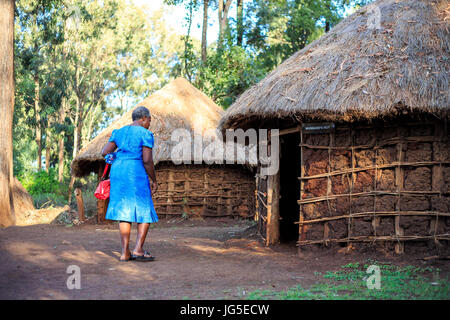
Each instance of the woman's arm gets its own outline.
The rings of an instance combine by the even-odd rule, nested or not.
[[[114,152],[117,148],[117,144],[116,146],[115,142],[108,142],[105,146],[102,151],[102,156],[104,157],[108,154]]]
[[[157,184],[156,177],[153,160],[152,152],[152,148],[147,147],[143,146],[143,151],[142,149],[143,155],[143,161],[145,169],[147,173],[150,177],[152,181],[151,186],[152,193],[156,192],[157,188]]]

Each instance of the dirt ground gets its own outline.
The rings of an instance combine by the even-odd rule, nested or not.
[[[376,252],[343,254],[335,250],[304,253],[299,257],[295,243],[282,244],[267,248],[259,242],[252,221],[239,219],[210,219],[200,220],[162,219],[150,230],[145,247],[158,259],[152,262],[118,262],[120,246],[117,224],[101,225],[90,223],[70,225],[41,224],[26,226],[17,226],[0,229],[0,299],[198,299],[243,299],[251,291],[258,289],[283,290],[299,284],[306,288],[323,278],[314,272],[324,272],[338,269],[342,265],[355,261],[364,262],[368,257],[384,262],[393,262],[398,265],[432,266],[441,268],[443,277],[450,272],[449,262],[444,260],[423,261],[420,256],[397,257]],[[81,276],[81,289],[68,290],[66,283],[68,277],[67,268],[72,265],[79,265]],[[131,240],[135,241],[136,231],[134,225]]]

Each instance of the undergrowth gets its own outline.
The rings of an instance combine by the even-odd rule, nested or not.
[[[389,263],[380,263],[369,259],[366,264],[361,264],[357,262],[348,264],[343,266],[337,271],[329,271],[323,274],[317,272],[314,274],[323,276],[321,280],[307,289],[299,285],[285,291],[257,290],[249,293],[247,298],[253,300],[263,300],[267,299],[286,300],[369,300],[375,299],[384,300],[398,300],[411,299],[424,300],[428,299],[439,300],[450,300],[450,285],[448,277],[443,278],[439,275],[441,270],[437,268],[427,267],[423,268],[412,266],[399,267]],[[380,271],[380,289],[375,288],[369,289],[368,282],[372,280],[373,273],[366,272],[370,265],[378,266]]]

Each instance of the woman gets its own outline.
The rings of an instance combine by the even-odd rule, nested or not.
[[[154,143],[153,133],[148,130],[151,120],[149,109],[141,106],[136,108],[132,114],[133,123],[113,131],[109,140],[102,152],[102,156],[106,157],[117,149],[110,173],[110,200],[105,219],[119,221],[119,228],[121,239],[122,251],[119,261],[126,261],[133,260],[140,261],[151,261],[155,259],[148,251],[144,251],[143,247],[150,224],[159,221],[152,200],[152,195],[157,189],[157,184],[152,154],[152,150]],[[133,253],[129,248],[129,242],[132,222],[137,222],[137,238]],[[152,179],[149,184],[148,175]]]

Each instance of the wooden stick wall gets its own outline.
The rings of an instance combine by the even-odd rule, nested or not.
[[[395,253],[404,253],[404,242],[433,240],[438,245],[443,241],[450,240],[449,225],[450,192],[449,187],[450,164],[449,151],[449,134],[442,121],[380,127],[362,126],[338,126],[334,132],[318,135],[300,133],[301,165],[299,210],[299,238],[297,245],[301,247],[312,244],[319,244],[386,241],[395,243]],[[415,203],[419,203],[418,208],[411,209]],[[339,200],[343,209],[337,209]],[[392,154],[391,158],[381,155]],[[351,141],[345,140],[347,135]],[[387,209],[382,206],[392,206]]]

